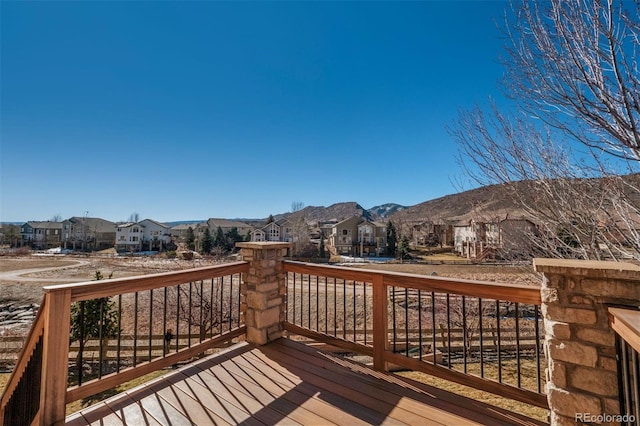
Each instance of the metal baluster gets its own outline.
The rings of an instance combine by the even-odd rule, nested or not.
[[[230,304],[229,309],[229,329],[230,331],[233,327],[233,298],[234,300],[233,293],[233,276],[230,276],[229,300]]]
[[[367,283],[363,281],[363,305],[364,325],[364,344],[366,347],[367,343],[367,298],[366,293]]]
[[[180,321],[180,317],[181,303],[180,299],[181,293],[181,286],[180,284],[176,286],[177,293],[176,312],[176,344],[175,349],[177,353],[179,350],[180,328],[179,330]]]
[[[134,296],[134,327],[133,334],[134,332],[133,341],[133,366],[137,366],[137,344],[138,322],[138,311],[139,293],[135,291]]]
[[[463,370],[466,375],[467,373],[467,348],[471,348],[468,340],[469,337],[467,332],[466,309],[466,299],[464,295],[461,298],[462,317],[463,337]]]
[[[436,363],[436,348],[437,344],[436,333],[436,328],[435,309],[436,311],[435,302],[435,292],[431,292],[431,313],[432,335],[432,354],[433,358],[432,360],[435,365]]]
[[[520,344],[520,339],[519,316],[519,303],[515,303],[515,322],[516,344],[516,353],[517,375],[517,387],[520,388],[521,386],[521,367]]]
[[[395,286],[391,288],[392,294],[392,313],[393,335],[393,352],[395,353],[397,350],[397,338],[396,323],[397,325],[396,318],[396,288]]]
[[[120,373],[121,357],[121,349],[122,327],[122,297],[121,293],[118,297],[118,302],[117,325],[117,345],[116,364],[117,362],[116,368],[116,372]]]
[[[408,315],[409,307],[409,296],[408,289],[406,286],[404,290],[405,298],[405,310],[404,308],[405,316],[405,356],[409,357],[409,330],[408,326],[409,322],[409,313]]]
[[[448,356],[448,368],[450,369],[452,368],[451,355],[451,327],[450,304],[450,295],[448,292],[446,295],[446,301],[447,323],[447,334]]]
[[[496,325],[497,345],[498,367],[498,381],[502,384],[502,369],[501,338],[500,315],[500,301],[496,299]]]
[[[346,287],[346,281],[347,280],[343,279],[343,339],[346,340],[347,324],[347,311],[346,306],[347,302]]]
[[[166,356],[169,342],[167,331],[167,301],[168,289],[165,285],[163,292],[164,293],[163,302],[163,357]]]
[[[479,344],[480,348],[479,352],[480,362],[480,376],[484,379],[484,358],[483,354],[484,348],[484,340],[483,336],[484,332],[483,325],[483,317],[482,298],[478,298],[478,304],[479,326]]]
[[[193,304],[192,299],[193,283],[189,281],[189,291],[188,306],[187,323],[188,327],[187,346],[191,348],[191,339],[193,319],[192,314],[192,308]]]
[[[422,323],[422,305],[421,290],[418,290],[418,329],[419,351],[419,360],[422,361],[423,357],[423,350],[422,346],[423,346]]]
[[[535,332],[535,352],[536,368],[537,388],[537,392],[540,393],[542,392],[542,380],[540,360],[540,345],[539,316],[539,309],[538,305],[534,305],[534,318],[535,322],[534,326]]]
[[[354,342],[357,342],[357,310],[356,293],[357,283],[354,279],[353,284],[353,297],[352,295],[353,303],[353,318],[354,338]]]
[[[152,340],[153,332],[153,289],[150,289],[149,304],[149,361],[153,360],[152,359],[152,350],[153,338]]]
[[[83,373],[83,358],[84,350],[85,328],[85,301],[81,301],[79,304],[79,322],[80,326],[79,335],[79,344],[78,363],[77,367],[78,381],[78,386],[82,385]]]

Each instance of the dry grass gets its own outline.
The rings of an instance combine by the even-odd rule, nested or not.
[[[432,376],[425,373],[410,371],[396,373],[402,376],[460,395],[530,417],[531,418],[547,422],[548,410],[502,397]],[[524,388],[536,388],[536,369],[535,362],[531,361],[522,361],[521,366],[523,373],[522,379]],[[502,365],[504,376],[515,376],[516,372],[516,366],[515,361],[505,361]],[[484,365],[485,371],[485,377],[497,377],[497,365],[488,363]],[[468,372],[479,376],[480,372],[480,368],[479,364],[470,364],[468,367]]]

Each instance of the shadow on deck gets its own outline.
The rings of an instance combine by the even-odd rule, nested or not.
[[[460,425],[467,424],[497,425],[516,424],[538,425],[542,423],[517,414],[390,374],[378,372],[361,365],[286,339],[280,340],[260,347],[245,343],[238,344],[221,353],[207,357],[148,383],[113,397],[70,416],[65,420],[68,425],[100,424],[105,425],[186,425],[241,424],[252,425],[291,424],[312,425],[407,424],[411,425],[426,424]]]

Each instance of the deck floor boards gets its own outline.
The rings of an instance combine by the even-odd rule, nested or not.
[[[67,417],[67,425],[195,425],[199,426],[239,424],[249,426],[274,425],[474,425],[541,425],[537,421],[438,389],[382,372],[376,372],[362,365],[286,339],[281,339],[266,346],[258,347],[245,343],[239,344],[219,354],[210,356]]]

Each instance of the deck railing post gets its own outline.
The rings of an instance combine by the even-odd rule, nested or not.
[[[71,290],[46,292],[44,327],[41,398],[40,407],[40,424],[46,425],[63,424],[65,419],[69,348],[70,320]]]
[[[374,353],[373,360],[374,369],[381,371],[387,371],[387,364],[384,359],[384,355],[389,346],[388,337],[388,290],[384,283],[384,279],[383,275],[375,275],[372,282],[373,288],[373,349]]]
[[[241,313],[247,328],[246,337],[248,342],[261,345],[280,338],[282,334],[286,311],[286,278],[283,265],[283,260],[292,244],[279,242],[247,242],[236,244],[241,250],[241,257],[250,264],[248,273],[243,274],[243,282],[241,286]]]
[[[559,425],[581,423],[589,423],[600,416],[616,416],[620,414],[617,374],[615,335],[609,324],[608,306],[640,306],[640,266],[615,262],[567,260],[534,259],[535,271],[543,273],[543,285],[541,290],[542,306],[545,328],[545,349],[548,363],[546,392],[549,406],[551,423]]]

